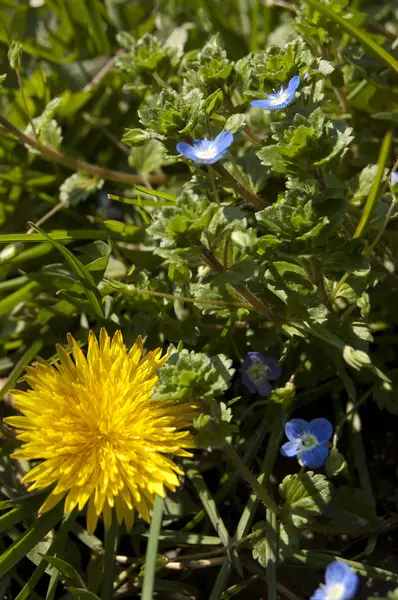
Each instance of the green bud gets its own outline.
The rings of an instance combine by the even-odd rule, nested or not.
[[[332,448],[328,457],[325,463],[325,470],[328,477],[332,478],[347,472],[347,465],[346,461],[344,457],[336,448]]]
[[[345,361],[352,367],[357,370],[359,370],[364,367],[369,367],[372,365],[371,360],[368,354],[360,350],[357,350],[350,346],[346,345],[344,348],[343,355]]]
[[[144,144],[150,140],[151,138],[150,134],[144,130],[139,128],[133,129],[127,129],[122,139],[122,142],[129,146],[139,146]]]
[[[22,45],[20,42],[13,41],[9,49],[8,56],[11,68],[16,69],[20,69],[21,65]]]

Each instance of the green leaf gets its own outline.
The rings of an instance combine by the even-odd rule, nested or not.
[[[8,52],[8,59],[10,63],[11,68],[14,69],[20,69],[21,67],[22,44],[21,43],[16,41],[12,41],[11,45]]]
[[[69,592],[78,600],[102,600],[97,595],[87,589],[84,588],[72,587],[69,586],[65,588]]]
[[[229,131],[234,134],[239,134],[244,128],[246,124],[246,120],[247,118],[246,114],[234,114],[229,117],[226,122],[224,126],[224,131]]]
[[[332,497],[332,487],[324,475],[320,474],[314,475],[312,471],[289,475],[285,477],[279,487],[280,494],[284,498],[285,502],[283,510],[284,516],[287,522],[291,522],[295,527],[304,527],[313,521],[316,516],[322,514],[330,502]]]
[[[184,402],[202,399],[211,399],[220,395],[229,388],[231,379],[234,372],[232,361],[222,354],[211,357],[204,354],[184,349],[180,352],[174,352],[170,357],[167,363],[158,371],[159,381],[155,391],[155,397],[160,399],[172,397],[180,402]]]
[[[157,568],[157,553],[159,538],[159,534],[161,530],[164,505],[164,500],[160,496],[156,496],[154,506],[149,533],[149,537],[146,554],[145,561],[144,579],[142,589],[141,600],[152,600],[153,594],[155,575]]]
[[[159,571],[165,567],[169,561],[166,557],[160,554],[159,553],[156,557],[155,562],[155,572]],[[139,577],[143,577],[145,574],[145,567],[146,565],[144,564],[138,574]]]
[[[63,507],[60,503],[49,512],[44,514],[30,527],[19,538],[19,539],[6,549],[0,556],[0,578],[4,577],[36,544],[40,542],[57,523],[61,519]]]
[[[325,463],[325,470],[329,478],[337,477],[347,471],[347,465],[346,461],[344,457],[336,448],[332,448],[327,459]]]
[[[203,104],[203,107],[207,115],[211,115],[218,110],[218,109],[222,104],[224,99],[224,95],[222,89],[218,89],[215,91],[206,98]]]
[[[129,146],[140,146],[146,143],[150,140],[150,134],[144,130],[137,128],[132,129],[127,129],[124,135],[123,134],[122,142]]]
[[[28,224],[36,231],[40,233],[53,244],[56,249],[62,254],[77,275],[82,285],[87,296],[88,300],[93,308],[95,313],[100,319],[104,319],[104,312],[102,304],[102,298],[93,278],[89,271],[67,248],[55,240],[53,239],[33,223]]]
[[[67,562],[55,556],[43,555],[42,558],[43,561],[55,567],[63,576],[68,583],[70,583],[79,588],[84,588],[86,587],[82,578],[76,569]]]
[[[398,61],[378,44],[373,40],[371,36],[355,26],[349,21],[332,10],[326,5],[317,0],[305,0],[308,4],[320,13],[336,23],[346,32],[355,39],[367,50],[378,57],[397,73],[398,73]]]
[[[135,169],[139,173],[145,176],[147,176],[154,171],[160,168],[165,162],[165,148],[162,143],[155,139],[150,139],[149,141],[142,145],[132,148],[129,158],[129,165]]]
[[[3,400],[8,391],[14,387],[24,370],[25,366],[29,365],[34,358],[40,351],[44,344],[43,338],[39,338],[32,343],[25,351],[19,360],[17,361],[7,379],[3,385],[0,391],[0,401]]]
[[[40,506],[43,502],[42,495],[37,497],[32,497],[29,502],[25,502],[19,506],[10,510],[4,514],[0,515],[0,532],[5,531],[10,528],[17,523],[21,522],[24,518],[28,516],[33,514]]]
[[[362,237],[371,218],[371,216],[380,193],[386,164],[388,159],[392,142],[392,133],[388,131],[383,140],[379,156],[377,172],[372,184],[362,215],[354,234],[354,238]]]
[[[65,180],[60,187],[60,201],[67,206],[75,206],[84,201],[102,188],[105,181],[81,172],[79,172],[72,175]]]
[[[20,304],[31,299],[37,292],[41,286],[36,282],[33,281],[28,283],[22,287],[11,294],[0,300],[0,317],[10,314],[15,307]]]

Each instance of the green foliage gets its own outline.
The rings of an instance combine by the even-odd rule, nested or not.
[[[156,397],[160,399],[176,399],[180,402],[198,402],[215,398],[223,394],[229,387],[231,378],[234,372],[232,368],[232,361],[223,355],[209,357],[205,354],[184,349],[172,353],[167,363],[159,372],[159,384],[156,389]]]
[[[323,531],[333,536],[333,551],[349,559],[356,551],[349,536],[368,537],[367,562],[375,564],[390,522],[376,514],[395,518],[395,499],[388,482],[395,478],[387,432],[394,431],[398,407],[396,287],[398,254],[396,249],[397,185],[391,186],[391,170],[397,170],[397,23],[395,6],[390,1],[307,0],[294,3],[226,0],[135,2],[124,0],[0,0],[0,252],[0,369],[4,415],[14,414],[12,387],[24,389],[23,370],[39,355],[48,360],[69,331],[84,347],[89,330],[122,330],[128,348],[141,334],[146,349],[161,347],[171,355],[160,371],[154,397],[194,406],[193,458],[173,457],[188,475],[185,487],[167,495],[155,537],[160,546],[145,562],[148,528],[138,517],[130,534],[120,528],[120,555],[126,555],[128,567],[104,548],[102,524],[89,536],[80,516],[74,525],[65,519],[60,528],[61,507],[37,517],[41,497],[27,491],[20,479],[35,463],[9,458],[17,446],[11,429],[3,427],[0,454],[1,598],[110,598],[110,594],[144,597],[142,575],[149,565],[150,584],[158,598],[189,597],[227,598],[243,590],[246,597],[276,597],[274,566],[283,564],[285,595],[290,595],[289,564],[304,557],[306,568],[325,567],[329,559],[315,550],[324,547]],[[279,459],[285,421],[291,418],[327,417],[334,425],[333,447],[321,472],[295,472],[296,460]],[[242,363],[249,350],[277,358],[283,370],[268,399],[252,393],[242,382]],[[229,130],[235,139],[223,158],[214,165],[197,164],[178,154],[176,143],[214,137]],[[249,102],[279,90],[298,74],[300,81],[294,100],[283,109],[270,111],[251,107]],[[310,598],[313,578],[303,576],[293,593]],[[202,559],[213,566],[199,582],[196,567]],[[226,448],[232,448],[245,464],[238,470]],[[276,512],[265,516],[259,498]],[[183,575],[167,563],[181,561]],[[373,572],[393,581],[395,574]],[[369,565],[355,563],[364,575]],[[246,558],[249,549],[259,566]],[[380,540],[374,550],[372,534]]]
[[[263,164],[272,168],[276,173],[283,174],[305,176],[310,168],[321,168],[327,165],[331,168],[337,164],[337,160],[344,156],[352,139],[352,129],[342,122],[332,122],[325,119],[321,109],[319,107],[307,117],[300,114],[296,114],[291,125],[286,120],[271,124],[272,137],[277,143],[263,148],[257,153]]]
[[[332,486],[323,474],[315,474],[311,471],[303,473],[286,476],[279,487],[280,493],[284,500],[284,518],[287,522],[291,522],[295,527],[304,527],[313,521],[316,516],[324,513],[332,497]]]

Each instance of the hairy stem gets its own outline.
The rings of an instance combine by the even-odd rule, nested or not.
[[[138,184],[147,181],[158,184],[165,180],[165,174],[157,174],[144,178],[140,175],[117,171],[101,167],[66,155],[53,148],[42,145],[39,141],[27,135],[16,127],[9,121],[4,116],[0,115],[0,124],[9,131],[22,142],[39,151],[43,157],[49,160],[63,165],[70,168],[75,171],[82,171],[104,179],[121,183],[132,184]]]

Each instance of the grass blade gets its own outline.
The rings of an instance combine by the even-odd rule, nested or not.
[[[54,245],[64,257],[77,275],[85,291],[87,297],[94,310],[96,315],[102,320],[104,319],[104,312],[102,304],[102,298],[93,278],[89,270],[72,253],[72,252],[60,243],[49,236],[42,230],[33,223],[28,223],[30,227],[40,233]]]
[[[336,23],[347,33],[361,44],[365,49],[379,58],[397,73],[398,73],[398,61],[388,52],[378,44],[366,33],[352,24],[327,6],[318,0],[306,0],[307,4],[313,7],[315,10]]]
[[[392,142],[392,133],[389,131],[384,137],[380,151],[378,162],[378,167],[376,176],[373,182],[360,220],[353,237],[355,238],[362,237],[369,222],[380,192],[385,168],[389,155]]]
[[[29,364],[40,351],[44,344],[41,337],[36,340],[30,345],[16,364],[11,372],[4,385],[0,391],[0,401],[2,401],[7,392],[14,387],[19,378],[23,372],[25,366]]]
[[[36,292],[41,287],[39,283],[33,281],[25,285],[21,288],[0,301],[0,317],[2,317],[10,314],[15,307],[19,304],[27,300],[31,299]]]
[[[39,233],[34,234],[22,233],[0,234],[0,243],[7,243],[20,242],[33,243],[42,242],[44,238],[63,242],[85,240],[101,240],[106,241],[112,236],[109,232],[95,229],[68,230],[56,230],[52,231],[47,234]]]
[[[46,556],[53,556],[61,550],[64,545],[67,535],[71,528],[71,527],[75,520],[77,515],[76,510],[66,516],[55,538],[47,552]],[[47,566],[46,560],[42,560],[37,567],[21,591],[15,599],[16,600],[28,600],[34,589],[41,577],[45,573]]]
[[[212,524],[224,546],[227,548],[230,546],[230,537],[219,512],[216,504],[201,474],[197,469],[187,462],[185,464],[185,472],[193,484]]]
[[[59,504],[50,511],[44,514],[13,544],[4,551],[0,556],[0,578],[4,577],[32,548],[43,539],[62,517],[63,505]]]

